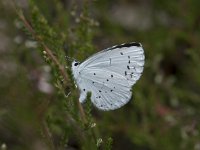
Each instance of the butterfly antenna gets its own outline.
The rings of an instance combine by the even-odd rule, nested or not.
[[[67,56],[65,56],[68,61],[72,61],[71,62],[75,60],[74,58]]]

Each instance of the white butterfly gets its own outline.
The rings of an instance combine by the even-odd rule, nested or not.
[[[82,104],[85,100],[87,95],[87,92],[91,92],[91,100],[94,105],[99,109],[104,110],[113,110],[121,107],[127,103],[130,99],[132,95],[131,89],[132,87],[140,77],[143,71],[144,61],[145,58],[143,49],[141,44],[139,43],[132,42],[111,47],[97,53],[90,57],[82,63],[76,62],[78,61],[73,61],[72,66],[72,70],[74,78],[80,90],[80,96],[79,100]]]

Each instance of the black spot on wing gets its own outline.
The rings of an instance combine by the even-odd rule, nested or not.
[[[125,77],[127,75],[127,71],[125,71]]]

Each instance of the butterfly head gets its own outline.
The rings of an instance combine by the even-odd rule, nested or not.
[[[77,68],[78,68],[80,64],[81,63],[75,60],[72,62],[72,71],[75,77],[77,74]]]
[[[75,60],[72,62],[72,67],[78,67],[80,64],[81,63]]]

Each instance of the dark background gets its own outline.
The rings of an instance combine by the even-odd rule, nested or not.
[[[127,105],[115,111],[103,112],[98,110],[92,106],[92,117],[97,129],[98,137],[103,139],[103,143],[106,137],[113,137],[113,150],[129,149],[142,150],[200,150],[200,66],[200,0],[170,0],[166,1],[152,0],[95,0],[89,3],[89,16],[94,19],[93,26],[90,31],[94,49],[89,51],[85,50],[80,53],[79,49],[71,50],[69,41],[78,44],[85,45],[84,40],[77,41],[77,37],[73,35],[70,37],[69,33],[74,32],[68,28],[72,29],[79,21],[77,16],[82,12],[83,1],[59,1],[65,13],[55,11],[55,0],[43,1],[39,1],[35,0],[36,5],[40,8],[41,12],[49,22],[50,26],[61,25],[56,31],[60,34],[67,34],[67,38],[63,45],[63,50],[70,55],[82,61],[92,54],[103,49],[114,45],[132,41],[142,43],[145,51],[145,63],[143,75],[133,88],[133,97]],[[76,135],[70,133],[73,128],[63,123],[63,114],[67,113],[60,110],[61,104],[55,88],[55,84],[52,80],[51,69],[37,50],[37,44],[23,32],[22,25],[13,9],[11,1],[1,1],[0,6],[0,114],[0,150],[8,149],[19,150],[23,149],[38,150],[45,150],[50,149],[43,134],[41,124],[48,121],[48,126],[52,135],[53,142],[56,148],[63,141],[67,146],[55,149],[83,149]],[[19,6],[23,9],[25,14],[29,12],[29,6],[26,0],[18,0]],[[66,131],[67,140],[62,140],[62,133]],[[78,90],[73,91],[78,95]]]

